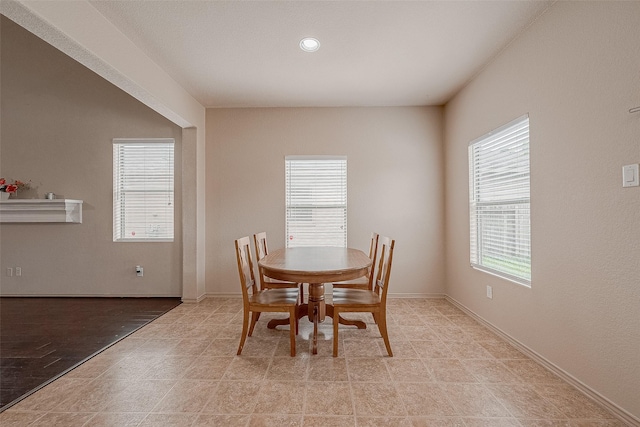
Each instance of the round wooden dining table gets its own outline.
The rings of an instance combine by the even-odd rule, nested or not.
[[[307,283],[309,287],[308,304],[302,304],[299,311],[299,317],[307,316],[314,325],[313,340],[313,354],[317,354],[317,331],[318,323],[324,321],[325,316],[333,317],[333,307],[325,302],[325,283],[330,283],[354,279],[366,275],[372,263],[368,255],[358,249],[338,247],[297,247],[293,248],[285,248],[272,251],[258,262],[259,273],[277,280],[300,283]],[[354,325],[360,328],[366,328],[364,322],[347,320],[340,318],[341,323]],[[270,329],[284,323],[272,320],[269,324]]]

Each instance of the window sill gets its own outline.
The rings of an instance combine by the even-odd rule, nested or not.
[[[510,282],[529,288],[531,288],[531,281],[529,280],[523,279],[495,270],[479,265],[471,264],[471,267],[476,270],[480,271]]]

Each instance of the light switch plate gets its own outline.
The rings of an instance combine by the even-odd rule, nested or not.
[[[631,187],[640,186],[640,180],[639,176],[640,164],[633,164],[631,165],[627,165],[623,166],[623,187]]]

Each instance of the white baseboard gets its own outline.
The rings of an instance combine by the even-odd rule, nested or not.
[[[205,298],[242,298],[242,294],[240,292],[236,293],[225,293],[211,292],[205,294]]]
[[[446,294],[440,294],[414,293],[388,293],[388,298],[393,299],[414,299],[418,298],[437,299],[444,299]]]
[[[512,337],[503,331],[484,319],[450,296],[446,295],[445,299],[512,345],[520,351],[577,389],[585,395],[604,407],[623,422],[630,426],[636,427],[640,427],[640,419],[631,414],[573,376],[532,349]]]
[[[192,298],[183,298],[181,299],[182,303],[188,303],[186,304],[193,303],[198,303],[202,301],[208,297],[206,296],[208,295],[204,294],[194,299]]]

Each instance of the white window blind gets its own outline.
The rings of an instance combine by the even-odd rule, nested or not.
[[[529,122],[527,114],[472,142],[469,147],[470,201],[470,232],[471,266],[528,286],[531,284],[530,193]]]
[[[113,144],[114,191],[113,196],[114,215],[113,219],[114,241],[118,242],[129,241],[173,241],[174,235],[174,139],[152,139],[146,140],[114,139]]]
[[[285,194],[286,202],[286,247],[314,246],[333,246],[346,247],[347,243],[347,161],[346,157],[309,156],[287,156],[285,160],[286,178]]]

